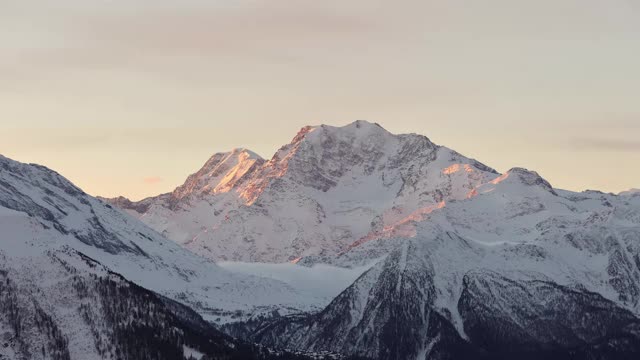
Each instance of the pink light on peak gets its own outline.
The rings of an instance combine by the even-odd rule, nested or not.
[[[450,175],[459,172],[463,170],[468,173],[474,172],[474,170],[472,166],[468,164],[454,164],[442,170],[442,173],[446,175]]]
[[[494,185],[498,184],[507,179],[510,175],[510,173],[508,172],[506,173],[505,173],[495,179],[491,181],[491,184],[495,184]]]
[[[454,164],[450,166],[444,169],[443,169],[442,173],[446,175],[449,175],[458,172],[460,169],[460,164]]]

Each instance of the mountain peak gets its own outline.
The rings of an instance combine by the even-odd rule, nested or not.
[[[306,139],[311,139],[319,133],[332,134],[336,135],[364,137],[379,134],[384,134],[388,136],[396,136],[385,129],[377,123],[373,123],[365,120],[357,120],[346,125],[340,126],[336,126],[324,124],[312,126],[310,125],[303,127],[294,138],[290,144],[294,144],[302,141]]]
[[[240,155],[245,154],[248,158],[255,159],[263,159],[260,155],[246,148],[241,147],[237,148],[233,148],[230,152],[224,153],[221,154]]]
[[[386,131],[382,126],[377,123],[373,123],[366,120],[357,120],[353,122],[342,127],[345,128],[368,129],[380,129]]]
[[[346,125],[340,126],[335,126],[323,124],[314,128],[319,128],[325,131],[340,133],[348,133],[350,134],[364,136],[372,134],[380,133],[389,135],[394,136],[394,135],[382,127],[381,125],[364,120],[357,120]]]
[[[211,194],[228,192],[236,185],[244,181],[252,171],[264,163],[264,159],[254,152],[244,148],[235,148],[228,152],[215,153],[203,166],[198,172],[189,176],[183,185],[175,189],[172,195],[173,200],[179,200],[194,194],[212,193]]]
[[[45,188],[49,186],[55,186],[64,190],[67,194],[75,196],[77,195],[84,194],[84,192],[73,184],[67,179],[57,172],[45,166],[37,164],[29,164],[20,162],[1,155],[0,156],[0,169],[11,175],[15,179],[21,178],[33,185]],[[2,171],[0,171],[0,175],[2,175]]]
[[[349,171],[364,168],[366,173],[370,172],[394,158],[396,163],[401,164],[409,158],[413,159],[420,154],[425,155],[431,153],[439,147],[434,144],[426,137],[414,134],[402,135],[396,135],[389,132],[377,124],[362,120],[358,120],[343,126],[320,125],[303,127],[297,134],[290,143],[280,148],[268,163],[271,177],[279,177],[293,170],[300,178],[300,182],[320,190],[325,191],[333,186],[338,179]]]
[[[550,192],[555,195],[557,195],[551,184],[546,180],[540,176],[537,172],[529,170],[524,168],[518,167],[514,167],[502,175],[492,181],[493,184],[498,184],[504,182],[511,182],[515,181],[521,184],[529,186],[538,186]]]

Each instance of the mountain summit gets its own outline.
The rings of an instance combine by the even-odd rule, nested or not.
[[[465,199],[475,187],[499,176],[494,170],[445,147],[434,144],[427,137],[415,134],[394,135],[379,125],[360,120],[342,127],[324,125],[303,127],[288,145],[281,147],[268,162],[245,149],[214,155],[203,167],[172,193],[134,203],[118,200],[111,202],[126,209],[153,228],[198,254],[217,260],[272,262],[293,261],[301,257],[335,255],[376,234],[386,228],[441,207],[449,201]]]
[[[241,185],[257,169],[264,163],[264,159],[252,151],[242,148],[236,148],[229,152],[225,153],[217,153],[210,158],[198,172],[188,177],[185,183],[176,189],[172,194],[173,200],[181,200],[190,196],[208,194],[213,195],[227,192]]]

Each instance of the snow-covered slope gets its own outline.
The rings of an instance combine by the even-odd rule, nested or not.
[[[499,358],[632,358],[640,353],[640,198],[592,192],[576,193],[555,189],[535,172],[517,168],[473,189],[466,200],[450,202],[414,224],[417,229],[414,237],[379,238],[355,247],[335,260],[343,265],[356,264],[379,257],[379,262],[342,293],[318,315],[277,320],[255,331],[251,338],[266,344],[307,349],[321,349],[360,354],[382,359],[416,359],[457,357],[456,351],[468,351],[465,356]]]
[[[415,232],[410,220],[420,218],[450,201],[463,199],[477,186],[496,177],[495,171],[450,149],[433,144],[428,138],[415,134],[393,135],[378,125],[361,120],[343,127],[320,126],[303,128],[290,143],[281,148],[269,161],[264,162],[256,155],[245,150],[235,150],[231,153],[214,155],[200,171],[188,178],[187,182],[172,193],[134,203],[115,198],[111,203],[138,214],[141,220],[164,235],[198,254],[216,260],[263,262],[294,261],[301,257],[316,255],[332,256],[346,250],[356,242],[362,242],[384,235],[392,225],[407,224],[401,229],[406,235]]]
[[[274,354],[268,349],[235,340],[217,330],[189,308],[136,285],[109,270],[94,260],[68,247],[64,247],[44,253],[40,256],[9,256],[3,251],[0,255],[0,331],[1,337],[0,358],[15,360],[62,360],[123,359],[192,360],[191,355],[198,355],[196,359],[305,359],[284,354]]]
[[[30,261],[62,248],[70,248],[98,261],[109,269],[144,287],[191,306],[209,320],[222,322],[266,312],[279,311],[283,313],[314,309],[330,300],[297,290],[279,281],[228,272],[209,260],[199,257],[160,235],[140,222],[107,204],[89,196],[58,174],[42,166],[23,164],[0,156],[0,251],[8,258]]]

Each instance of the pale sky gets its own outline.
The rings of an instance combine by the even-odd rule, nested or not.
[[[301,126],[321,124],[343,125],[358,119],[377,122],[393,133],[416,132],[504,172],[515,165],[538,171],[555,186],[572,190],[597,189],[616,192],[640,185],[640,0],[417,0],[395,1],[361,0],[238,0],[234,1],[198,0],[0,0],[0,154],[22,161],[39,163],[57,170],[91,194],[107,196],[123,195],[136,199],[172,190],[214,153],[244,146],[268,158],[295,135]]]

